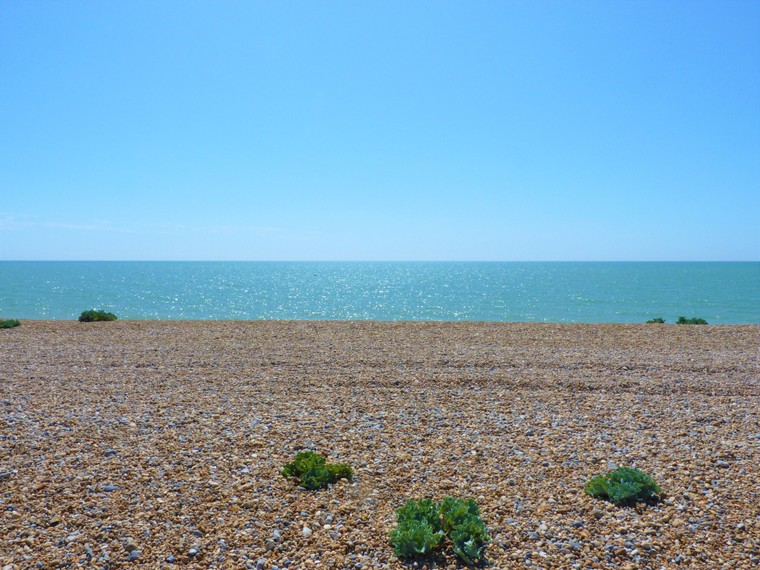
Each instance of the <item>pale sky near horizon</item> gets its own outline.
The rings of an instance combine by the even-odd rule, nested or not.
[[[3,0],[0,4],[0,259],[315,260],[760,260],[760,2],[742,1],[348,1],[100,2]]]

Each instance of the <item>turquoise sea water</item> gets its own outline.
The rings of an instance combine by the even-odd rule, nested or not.
[[[702,317],[712,324],[760,323],[760,263],[540,262],[74,262],[1,261],[0,266],[0,318],[39,319],[76,319],[84,309],[97,308],[114,312],[122,319],[281,319],[438,320],[572,322],[642,322],[657,316],[674,323],[678,316]]]

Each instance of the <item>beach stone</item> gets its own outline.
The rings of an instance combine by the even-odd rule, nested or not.
[[[107,484],[102,487],[102,491],[109,493],[117,490],[120,488],[116,485],[111,484]]]
[[[128,560],[130,561],[134,561],[138,559],[140,555],[140,551],[136,549],[129,552]]]
[[[127,552],[131,552],[138,549],[138,547],[136,543],[130,539],[126,538],[128,539],[122,539],[124,542],[124,550]]]

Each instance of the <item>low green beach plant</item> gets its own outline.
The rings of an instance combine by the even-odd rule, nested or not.
[[[449,533],[457,526],[470,517],[480,517],[479,505],[472,499],[468,499],[464,500],[450,497],[447,497],[439,503],[439,509],[442,520],[442,527],[445,533]]]
[[[396,512],[398,525],[389,535],[394,548],[394,554],[401,558],[413,558],[431,555],[442,539],[444,534],[441,528],[441,519],[438,507],[431,499],[422,499],[416,500],[409,499]]]
[[[396,510],[398,523],[414,521],[428,524],[436,533],[442,530],[439,506],[431,499],[407,500],[405,504]]]
[[[454,546],[454,552],[464,563],[472,565],[477,563],[483,558],[483,550],[489,539],[488,532],[484,522],[477,516],[469,515],[455,526],[452,530],[449,536]]]
[[[488,533],[485,524],[480,517],[479,505],[472,499],[460,499],[448,497],[439,504],[442,520],[442,527],[453,543],[455,554],[467,564],[476,564],[482,557],[482,551],[489,539]]]
[[[398,525],[390,534],[390,540],[394,547],[394,554],[401,558],[413,558],[429,556],[442,541],[445,536],[451,541],[454,553],[468,565],[475,564],[483,559],[483,550],[489,539],[487,527],[480,517],[479,507],[473,499],[460,499],[447,497],[437,504],[430,499],[409,500],[396,511]]]
[[[16,319],[0,319],[0,329],[7,329],[17,327],[21,325],[20,321]]]
[[[319,489],[333,483],[342,478],[350,480],[353,476],[352,468],[347,464],[326,464],[326,458],[309,450],[298,453],[293,461],[283,466],[281,473],[284,477],[298,479],[300,486],[306,489],[313,490]]]
[[[400,558],[411,558],[429,556],[436,548],[443,538],[443,531],[434,531],[429,523],[422,521],[408,520],[410,521],[399,522],[398,526],[392,531],[390,536],[394,548],[393,553]]]
[[[595,498],[605,499],[617,505],[630,505],[640,502],[646,502],[653,499],[658,500],[663,491],[648,474],[634,468],[620,467],[615,470],[611,471],[604,475],[595,476],[587,482],[584,488],[585,493]]]
[[[656,318],[646,321],[647,324],[663,324],[666,322],[663,318],[659,317],[657,318]]]
[[[702,318],[687,318],[681,315],[676,322],[676,324],[683,325],[706,325],[708,324],[706,320]]]
[[[81,322],[114,321],[117,320],[117,316],[115,314],[101,310],[96,310],[92,309],[90,310],[86,310],[81,313],[78,320]]]
[[[391,541],[394,546],[394,554],[401,558],[411,558],[429,556],[443,539],[444,534],[441,528],[439,511],[436,504],[430,499],[422,499],[415,501],[410,499],[396,511],[398,526],[390,534]]]
[[[325,466],[328,472],[333,480],[344,479],[351,480],[353,477],[353,470],[348,464],[344,463],[339,463],[337,464],[326,464]]]

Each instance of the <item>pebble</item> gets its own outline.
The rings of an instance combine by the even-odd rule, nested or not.
[[[312,529],[307,526],[304,526],[302,530],[303,535],[306,537],[308,537],[312,535]]]

